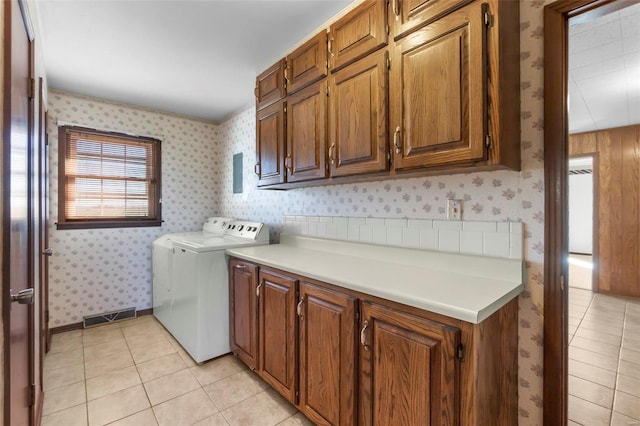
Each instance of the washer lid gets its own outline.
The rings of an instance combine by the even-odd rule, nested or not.
[[[256,241],[229,237],[211,237],[198,240],[191,239],[191,240],[174,241],[174,246],[177,248],[181,248],[200,253],[200,252],[204,252],[224,250],[228,248],[233,248],[252,245],[260,245],[266,243],[257,243]]]

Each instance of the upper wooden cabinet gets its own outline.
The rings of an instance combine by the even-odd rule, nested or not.
[[[316,81],[326,76],[328,64],[327,59],[327,35],[326,31],[322,31],[286,57],[286,66],[285,75],[287,87],[287,92],[291,94]]]
[[[257,292],[259,307],[259,352],[258,371],[260,376],[291,402],[295,403],[297,367],[296,348],[297,324],[295,315],[297,280],[288,276],[263,269],[259,273],[259,280]]]
[[[442,18],[435,23],[416,31],[397,43],[391,69],[391,97],[390,110],[395,169],[462,163],[486,159],[485,139],[487,122],[486,105],[486,47],[483,3],[473,3]]]
[[[334,71],[366,55],[387,44],[388,40],[387,21],[387,5],[385,0],[367,0],[331,25],[328,44],[330,68]]]
[[[254,170],[258,177],[258,186],[262,186],[285,182],[285,171],[283,163],[283,159],[285,154],[285,133],[286,129],[285,124],[285,109],[286,103],[283,101],[279,101],[257,112],[256,121],[256,162]]]
[[[391,23],[392,33],[396,40],[408,34],[412,31],[431,22],[450,11],[455,9],[466,3],[470,3],[473,0],[389,0],[391,10],[389,19]]]
[[[256,291],[258,270],[256,265],[235,259],[230,259],[229,268],[230,320],[231,351],[253,370],[257,369],[258,336],[257,317],[257,304]]]
[[[331,75],[329,79],[329,126],[328,151],[331,176],[343,176],[383,171],[388,170],[388,116],[387,112],[388,98],[388,52],[384,50],[368,56]]]
[[[296,182],[327,177],[326,164],[326,127],[327,105],[327,81],[324,79],[291,95],[287,99],[287,154],[285,160],[285,165],[287,172],[287,182]]]
[[[256,97],[256,105],[257,111],[285,97],[286,93],[284,70],[286,65],[284,58],[260,74],[256,79],[255,95]]]
[[[460,424],[459,412],[458,373],[456,353],[461,341],[461,333],[458,328],[421,318],[370,302],[363,302],[362,306],[360,364],[360,425],[416,425],[451,426]]]

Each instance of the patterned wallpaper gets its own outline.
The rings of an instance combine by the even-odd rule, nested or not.
[[[524,253],[528,282],[519,302],[519,425],[542,425],[543,305],[543,241],[544,237],[543,136],[543,7],[546,0],[523,0],[521,4],[521,70],[522,172],[504,171],[386,181],[279,191],[257,189],[253,169],[255,154],[255,111],[248,109],[218,126],[92,99],[53,92],[49,100],[52,169],[51,194],[52,221],[50,235],[55,254],[51,262],[50,289],[53,326],[80,321],[83,315],[134,305],[140,309],[151,307],[150,242],[161,233],[197,229],[208,215],[219,214],[265,222],[271,226],[272,241],[276,241],[282,228],[284,215],[299,215],[439,219],[445,219],[446,199],[464,198],[464,220],[519,221],[524,222]],[[54,223],[57,215],[57,145],[56,120],[160,136],[163,141],[163,199],[165,224],[160,228],[56,231]],[[231,165],[233,154],[244,152],[244,190],[242,194],[233,194]]]
[[[160,235],[169,232],[199,230],[205,218],[215,214],[216,198],[214,194],[216,170],[223,166],[214,156],[214,151],[220,151],[214,136],[215,124],[145,110],[86,97],[58,92],[49,92],[49,128],[51,175],[50,184],[50,245],[55,252],[50,261],[50,306],[52,327],[82,321],[83,316],[129,307],[144,309],[152,306],[151,268],[151,242]],[[164,223],[162,227],[80,230],[56,230],[58,199],[58,142],[57,125],[58,121],[158,137],[162,142],[162,190]]]
[[[253,170],[255,155],[255,112],[251,108],[221,124],[216,131],[216,139],[221,141],[215,156],[229,164],[234,153],[244,152],[244,193],[232,194],[232,172],[225,168],[219,170],[219,184],[215,190],[222,214],[266,222],[271,226],[274,239],[282,228],[283,215],[341,216],[362,217],[446,219],[446,200],[452,198],[464,199],[464,220],[519,221],[524,223],[524,252],[528,282],[519,302],[519,425],[542,425],[543,308],[543,243],[544,239],[543,128],[543,0],[521,1],[521,84],[522,172],[502,171],[342,185],[280,191],[257,189]]]

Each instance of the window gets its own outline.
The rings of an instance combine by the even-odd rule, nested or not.
[[[160,167],[160,141],[155,139],[71,126],[61,126],[59,130],[59,211],[57,229],[75,229],[156,226],[161,226]]]

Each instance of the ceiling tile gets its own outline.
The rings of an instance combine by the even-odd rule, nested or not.
[[[570,53],[575,54],[615,42],[619,42],[621,38],[621,27],[619,19],[602,25],[595,26],[590,30],[570,35]]]
[[[625,70],[625,56],[619,56],[608,60],[604,60],[580,67],[572,67],[572,73],[574,78],[578,81],[608,74],[613,72]]]
[[[572,69],[595,64],[603,61],[610,60],[623,55],[623,49],[621,39],[613,41],[605,45],[601,45],[597,48],[576,52],[571,49],[573,45],[573,41],[570,37],[569,42],[569,65]]]

